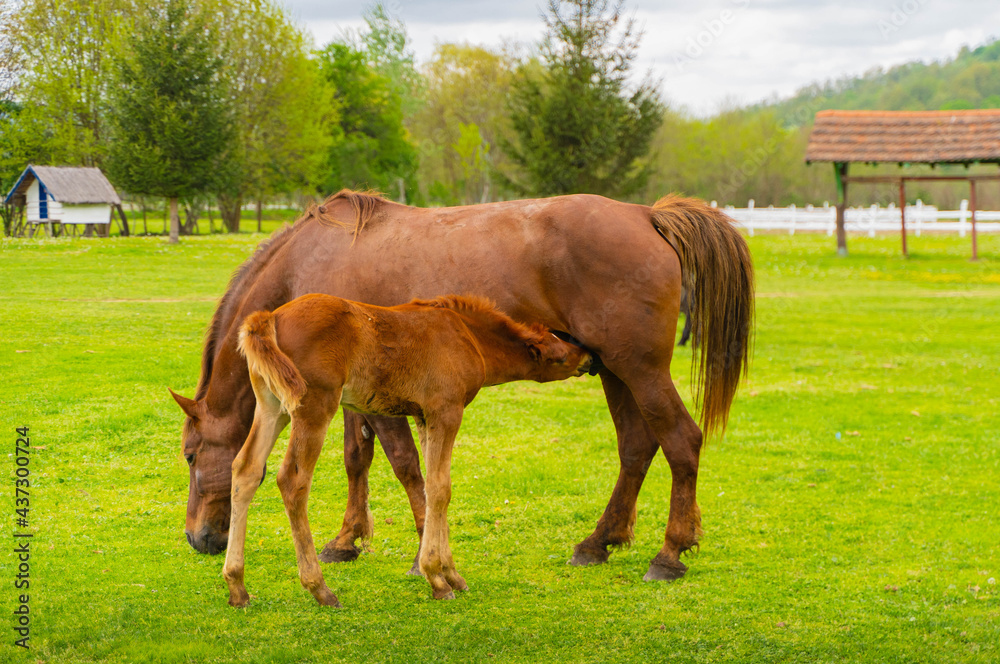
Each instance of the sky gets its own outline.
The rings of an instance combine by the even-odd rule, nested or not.
[[[1000,2],[993,0],[711,0],[681,2],[676,0],[626,0],[626,9],[644,31],[636,65],[637,79],[648,71],[660,81],[667,104],[702,117],[728,106],[747,104],[775,97],[787,97],[803,86],[916,60],[927,62],[954,56],[963,45],[976,46],[1000,35]],[[387,8],[405,22],[418,62],[429,61],[436,43],[465,42],[498,47],[506,42],[536,43],[545,29],[540,15],[548,0],[386,0]],[[294,18],[321,46],[347,30],[361,28],[365,0],[285,0]]]

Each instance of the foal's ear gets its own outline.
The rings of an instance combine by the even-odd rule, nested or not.
[[[189,417],[196,420],[199,419],[200,414],[199,410],[199,402],[180,395],[168,388],[168,390],[185,414]]]

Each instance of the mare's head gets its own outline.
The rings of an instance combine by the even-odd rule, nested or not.
[[[199,552],[213,554],[223,551],[227,547],[230,516],[231,466],[243,439],[234,428],[237,423],[230,418],[216,417],[207,410],[204,399],[194,400],[183,397],[171,391],[172,395],[187,416],[183,428],[182,452],[189,466],[189,491],[185,527],[185,535],[190,545]]]

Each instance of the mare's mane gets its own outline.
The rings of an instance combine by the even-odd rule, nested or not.
[[[356,192],[346,188],[324,200],[322,205],[311,205],[304,214],[291,225],[287,225],[259,244],[254,252],[233,274],[225,292],[216,309],[206,334],[202,360],[202,370],[195,398],[199,400],[205,397],[212,374],[215,357],[219,342],[226,332],[225,328],[230,322],[232,311],[247,287],[266,264],[273,253],[289,241],[300,223],[315,217],[319,222],[346,228],[353,226],[353,233],[356,238],[383,204],[391,204],[377,191]],[[354,218],[351,224],[335,218],[329,210],[329,206],[337,200],[347,200],[354,212]]]
[[[526,325],[518,322],[501,312],[493,301],[487,298],[473,295],[445,295],[428,300],[415,299],[410,303],[416,305],[450,309],[465,316],[489,325],[500,326],[503,331],[528,344],[536,344],[544,340],[549,333],[548,327],[540,323]]]
[[[231,317],[231,312],[248,283],[259,273],[272,253],[285,244],[292,236],[296,226],[286,224],[269,238],[260,243],[252,255],[235,270],[226,290],[216,309],[206,334],[202,363],[202,372],[195,397],[195,401],[204,398],[211,378],[218,342],[225,332],[223,327]]]
[[[394,202],[388,200],[379,192],[374,190],[358,191],[343,189],[337,193],[329,197],[319,206],[311,206],[303,218],[315,218],[321,223],[331,224],[343,228],[352,228],[355,239],[383,206]],[[333,216],[329,209],[330,205],[339,200],[345,200],[352,208],[354,216],[350,223],[344,221]]]

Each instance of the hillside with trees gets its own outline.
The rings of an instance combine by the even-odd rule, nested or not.
[[[0,189],[6,192],[27,163],[102,167],[130,202],[142,210],[165,210],[167,191],[148,178],[159,169],[154,134],[181,140],[178,158],[206,154],[202,163],[181,167],[198,174],[188,187],[172,187],[185,218],[177,223],[179,233],[196,232],[204,211],[218,210],[225,231],[238,231],[243,209],[281,199],[301,208],[342,188],[375,189],[412,204],[449,205],[583,191],[648,203],[671,191],[743,207],[751,197],[758,206],[820,203],[834,198],[834,182],[829,164],[805,165],[805,147],[815,112],[826,109],[938,110],[1000,107],[1000,40],[961,50],[952,58],[930,63],[915,62],[804,87],[790,97],[726,109],[710,117],[695,117],[673,108],[655,80],[637,78],[632,65],[642,36],[629,21],[626,0],[550,0],[543,18],[548,29],[539,43],[492,48],[473,44],[440,43],[427,62],[417,62],[405,23],[383,3],[371,4],[363,13],[365,24],[317,48],[277,0],[159,0],[141,8],[132,0],[61,0],[0,0]],[[205,131],[182,134],[152,124],[165,121],[169,94],[184,99],[184,90],[151,91],[143,104],[129,104],[139,87],[121,79],[124,68],[152,44],[148,21],[171,5],[184,6],[211,27],[204,57],[213,63],[213,99],[226,121],[223,134]],[[953,209],[967,193],[959,186],[943,183],[910,187],[910,197]],[[888,186],[853,189],[852,200],[858,204],[894,202],[896,193]],[[979,206],[1000,208],[1000,192],[985,186]],[[896,166],[858,167],[855,172],[895,171]],[[225,147],[200,144],[225,135]],[[144,74],[131,82],[147,84],[154,77]]]

